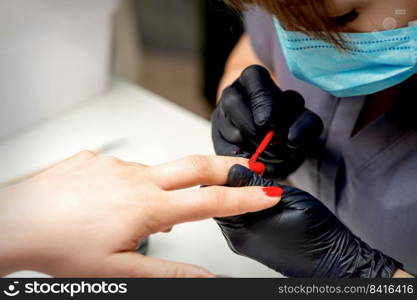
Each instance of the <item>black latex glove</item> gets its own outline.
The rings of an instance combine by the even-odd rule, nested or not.
[[[266,164],[266,172],[263,176],[277,178],[285,178],[299,167],[307,155],[312,153],[318,143],[319,138],[323,130],[323,124],[319,116],[306,109],[303,97],[295,91],[281,91],[273,81],[269,73],[265,68],[256,65],[247,68],[233,84],[224,90],[219,103],[212,116],[212,136],[216,153],[225,156],[239,156],[249,158],[254,152],[268,131],[272,129],[276,130],[276,135],[271,144],[261,156],[259,160]]]
[[[301,277],[305,278],[318,277],[362,277],[366,278],[391,277],[397,269],[403,267],[398,262],[377,250],[373,249],[357,237],[332,214],[321,202],[306,192],[290,187],[281,185],[276,182],[262,178],[248,169],[241,166],[234,166],[229,173],[228,184],[233,187],[250,186],[274,186],[281,187],[284,191],[282,199],[275,207],[261,212],[245,214],[240,216],[216,219],[231,249],[236,253],[256,260],[288,277]]]

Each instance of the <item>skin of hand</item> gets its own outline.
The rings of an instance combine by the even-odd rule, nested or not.
[[[135,251],[140,240],[154,233],[170,230],[175,224],[209,218],[235,215],[261,210],[275,205],[279,198],[266,196],[260,187],[231,188],[220,186],[226,184],[229,168],[235,164],[248,165],[246,160],[237,158],[206,156],[193,156],[154,167],[148,167],[137,163],[125,162],[113,157],[97,156],[93,152],[84,151],[60,163],[31,179],[0,191],[0,228],[2,239],[0,247],[0,273],[4,275],[19,270],[34,270],[58,277],[213,277],[208,271],[200,267],[143,256]],[[197,185],[211,185],[203,189],[184,189]]]
[[[236,82],[224,90],[221,99],[212,116],[212,138],[217,155],[232,156],[238,156],[248,158],[253,154],[268,131],[275,130],[276,134],[272,142],[258,160],[266,164],[266,170],[265,177],[284,178],[297,169],[306,156],[312,155],[319,144],[319,138],[323,130],[323,124],[319,116],[305,108],[305,102],[301,95],[293,91],[281,91],[277,86],[266,69],[257,65],[246,68]]]
[[[274,181],[265,179],[259,176],[243,166],[236,166],[231,169],[228,180],[228,185],[236,187],[247,186],[272,186],[280,188],[284,191],[282,198],[277,205],[264,211],[216,219],[230,247],[235,253],[249,257],[262,263],[286,276],[307,278],[318,277],[328,277],[333,278],[340,277],[389,278],[402,275],[398,270],[403,266],[390,257],[371,247],[357,237],[330,212],[321,202],[309,194],[298,189],[282,185]]]

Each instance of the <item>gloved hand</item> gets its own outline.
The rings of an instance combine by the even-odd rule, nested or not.
[[[373,249],[357,237],[330,212],[321,202],[309,194],[296,188],[281,185],[276,182],[262,178],[245,167],[239,166],[233,166],[229,173],[228,184],[233,187],[250,186],[274,186],[283,190],[282,200],[272,208],[260,212],[246,214],[234,217],[216,219],[231,249],[236,253],[256,260],[279,272],[288,277],[301,277],[305,278],[318,277],[362,277],[366,278],[391,277],[397,269],[401,268],[401,264],[377,250]]]
[[[232,85],[224,90],[219,104],[212,115],[212,137],[216,154],[224,156],[238,156],[249,158],[254,152],[268,131],[272,129],[276,130],[276,135],[271,144],[261,156],[259,160],[266,165],[265,177],[285,178],[299,167],[307,155],[315,149],[323,129],[323,124],[319,116],[305,108],[305,103],[303,97],[295,91],[281,91],[272,80],[270,74],[265,68],[256,65],[248,67]]]

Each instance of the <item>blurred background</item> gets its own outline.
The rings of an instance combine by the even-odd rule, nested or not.
[[[74,108],[75,106],[109,92],[115,75],[141,86],[205,118],[209,118],[216,100],[217,87],[227,58],[242,33],[242,19],[238,12],[229,8],[220,0],[36,0],[0,0],[0,99],[1,103],[0,118],[0,141]]]
[[[217,88],[227,57],[242,33],[243,28],[241,17],[238,12],[229,8],[220,0],[123,0],[116,14],[114,65],[114,71],[117,75],[128,79],[176,103],[205,118],[209,118],[216,99]]]

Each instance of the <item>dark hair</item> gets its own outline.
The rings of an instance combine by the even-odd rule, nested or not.
[[[287,29],[302,32],[310,36],[332,43],[341,48],[345,48],[342,40],[341,40],[339,32],[341,28],[334,19],[328,16],[328,12],[325,3],[326,0],[224,0],[227,4],[236,9],[243,10],[247,8],[247,5],[255,5],[260,7],[277,17],[280,21]]]

